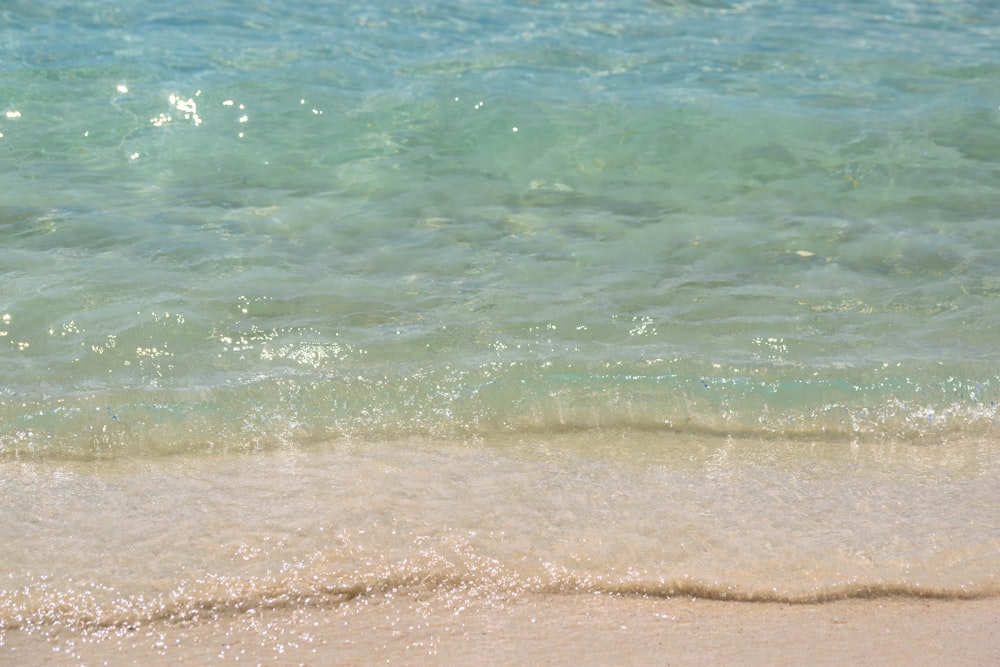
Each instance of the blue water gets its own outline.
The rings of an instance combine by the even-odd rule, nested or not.
[[[121,453],[201,447],[186,424],[213,431],[222,447],[242,447],[247,414],[266,412],[273,437],[287,442],[291,422],[321,439],[429,431],[450,436],[554,425],[695,424],[695,428],[782,431],[817,422],[841,434],[920,436],[928,427],[992,432],[998,388],[996,306],[1000,69],[994,50],[999,14],[990,3],[852,3],[826,7],[763,3],[423,3],[400,7],[291,2],[253,8],[240,3],[105,4],[44,2],[5,9],[0,124],[3,171],[3,450],[7,455],[58,451],[86,456],[111,446]],[[81,433],[127,421],[129,434],[104,445]]]
[[[27,532],[36,506],[90,513],[69,525],[104,525],[108,505],[125,527],[148,497],[200,502],[189,485],[212,476],[217,456],[266,467],[276,454],[320,457],[288,477],[367,466],[369,455],[405,480],[444,477],[430,491],[385,489],[345,532],[377,516],[405,516],[414,496],[427,501],[420,537],[480,519],[445,516],[432,500],[472,469],[522,470],[510,486],[479,494],[476,517],[511,506],[507,536],[537,528],[530,506],[578,514],[590,542],[639,540],[652,516],[674,516],[677,531],[694,524],[719,545],[714,561],[695,549],[671,566],[645,541],[615,556],[592,553],[596,587],[652,590],[624,572],[737,583],[714,591],[784,590],[786,598],[912,590],[929,580],[947,595],[995,592],[1000,357],[1000,4],[968,0],[807,3],[748,1],[321,3],[41,1],[6,3],[0,12],[0,459],[7,516],[8,570],[29,581],[67,550],[65,532]],[[580,480],[636,504],[613,525],[576,495],[550,496],[561,481]],[[176,515],[170,547],[236,524],[221,514],[216,527]],[[155,493],[115,467],[147,463],[202,471],[158,473]],[[254,497],[272,510],[291,502],[286,484]],[[228,486],[232,472],[220,473],[220,508],[253,485]],[[317,497],[345,488],[375,481],[317,480]],[[542,532],[527,550],[549,564],[549,534]],[[181,576],[170,569],[145,574],[132,588]],[[407,549],[381,543],[368,546],[383,559]],[[99,566],[87,560],[63,568],[79,577]],[[496,557],[514,570],[534,558],[511,555]],[[785,561],[763,548],[772,541],[789,545]],[[846,532],[831,536],[821,527],[840,519]],[[707,515],[743,517],[721,525]],[[259,539],[249,527],[234,542]]]

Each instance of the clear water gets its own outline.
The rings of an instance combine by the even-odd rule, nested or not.
[[[12,547],[1,557],[11,580],[0,601],[5,628],[27,627],[51,608],[77,620],[120,611],[144,619],[157,589],[184,615],[183,581],[241,582],[237,598],[268,577],[228,551],[190,548],[220,538],[244,555],[301,520],[312,526],[311,539],[269,552],[291,577],[275,585],[306,597],[300,564],[347,582],[375,558],[410,583],[435,566],[414,558],[427,545],[500,564],[503,575],[476,572],[495,595],[592,586],[599,590],[809,599],[861,594],[994,595],[1000,547],[1000,455],[997,447],[1000,323],[1000,7],[975,1],[806,3],[752,1],[603,3],[453,2],[386,3],[78,2],[9,2],[0,12],[0,241],[0,526]],[[84,580],[116,603],[64,603],[71,580]],[[224,508],[261,502],[260,523],[233,521]],[[102,546],[124,537],[122,570],[104,565]],[[194,518],[181,511],[198,497],[216,499]],[[311,495],[288,490],[296,478],[313,480]],[[162,534],[155,546],[135,536],[152,525]],[[153,547],[174,554],[153,568],[147,559]],[[354,514],[345,505],[366,492],[372,498]],[[355,552],[326,539],[353,534]],[[330,513],[307,520],[320,497]]]

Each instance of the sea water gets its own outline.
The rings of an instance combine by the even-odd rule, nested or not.
[[[402,3],[72,2],[8,2],[0,11],[0,573],[0,629],[135,628],[151,622],[187,622],[269,606],[337,605],[400,591],[431,590],[460,602],[568,592],[798,601],[877,595],[994,596],[1000,567],[1000,356],[1000,7],[972,0],[788,3],[772,0],[534,3],[511,0]]]

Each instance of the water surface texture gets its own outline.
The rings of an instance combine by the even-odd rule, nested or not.
[[[774,0],[533,3],[511,0],[402,3],[74,2],[7,2],[0,11],[0,538],[0,632],[61,627],[131,629],[155,620],[184,622],[261,607],[353,604],[359,597],[428,590],[454,601],[570,592],[807,601],[877,595],[992,597],[1000,591],[1000,452],[997,445],[1000,356],[1000,6],[971,0],[790,3]]]

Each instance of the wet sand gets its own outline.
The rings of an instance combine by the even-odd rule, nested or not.
[[[114,466],[25,464],[6,468],[0,608],[0,665],[396,664],[587,665],[711,664],[1000,665],[1000,598],[997,588],[995,476],[982,472],[929,486],[921,479],[897,481],[902,465],[887,466],[893,475],[837,475],[835,466],[815,466],[822,476],[726,462],[721,477],[710,467],[611,465],[565,454],[540,461],[485,449],[366,446],[364,451],[187,460]],[[665,560],[682,575],[675,581],[656,578]],[[732,602],[742,590],[768,602]]]
[[[742,603],[703,600],[581,595],[527,595],[501,603],[494,600],[473,600],[453,592],[358,599],[339,605],[251,610],[196,622],[174,623],[159,622],[135,628],[50,628],[29,633],[9,630],[0,649],[0,663],[7,665],[136,664],[152,665],[183,664],[361,665],[365,664],[620,665],[750,664],[755,665],[977,665],[1000,664],[1000,598],[961,601],[902,599],[851,600],[821,604]]]

